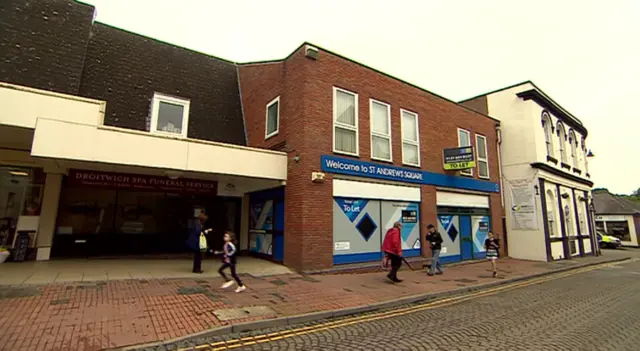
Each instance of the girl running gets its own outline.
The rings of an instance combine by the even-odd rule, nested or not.
[[[484,246],[486,250],[486,257],[491,261],[492,265],[493,273],[493,277],[497,277],[497,271],[496,262],[498,258],[499,240],[495,238],[493,233],[490,230],[488,233],[488,237],[485,241]]]
[[[237,251],[236,247],[234,243],[234,234],[230,232],[225,232],[224,237],[225,243],[223,249],[223,263],[218,271],[225,281],[225,282],[221,287],[225,289],[233,285],[234,282],[234,279],[238,286],[235,292],[241,292],[247,289],[238,276],[236,272],[236,267],[237,259],[236,255]],[[229,279],[224,272],[225,268],[230,268],[231,274],[233,280]]]

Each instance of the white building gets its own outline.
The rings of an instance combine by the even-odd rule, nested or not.
[[[587,130],[580,120],[562,107],[531,82],[522,83],[465,100],[460,103],[500,120],[501,179],[505,206],[505,226],[509,255],[515,258],[545,261],[581,256],[595,252],[595,244],[590,207],[592,182],[589,175],[588,158],[591,154],[586,147]]]

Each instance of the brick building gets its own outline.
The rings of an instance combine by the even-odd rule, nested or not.
[[[501,235],[502,217],[496,132],[498,121],[437,95],[305,42],[284,60],[238,64],[94,22],[92,7],[69,0],[55,0],[46,2],[7,1],[0,8],[0,15],[9,35],[2,39],[0,78],[0,145],[1,151],[0,215],[7,219],[5,241],[16,250],[18,232],[29,233],[28,251],[40,260],[54,256],[139,254],[180,250],[194,213],[206,208],[218,224],[216,231],[233,230],[239,234],[240,248],[298,269],[323,269],[338,264],[380,260],[380,241],[393,221],[403,220],[403,247],[407,256],[429,256],[424,240],[427,223],[437,224],[444,238],[443,260],[447,262],[484,257],[483,240],[491,228]],[[457,171],[444,171],[443,150],[456,148],[461,156],[475,159]]]

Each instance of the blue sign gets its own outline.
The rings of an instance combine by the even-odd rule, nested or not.
[[[471,190],[487,192],[499,192],[500,188],[498,183],[469,178],[406,168],[397,167],[333,156],[323,155],[321,158],[321,170],[325,172],[349,175],[412,183]]]
[[[336,203],[342,210],[350,221],[354,222],[355,220],[367,204],[369,200],[359,199],[355,199],[335,198]]]

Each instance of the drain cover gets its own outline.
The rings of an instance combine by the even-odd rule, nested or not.
[[[253,306],[251,307],[235,308],[214,310],[212,313],[221,321],[225,321],[243,318],[257,317],[268,316],[276,316],[277,314],[274,310],[266,306]]]

